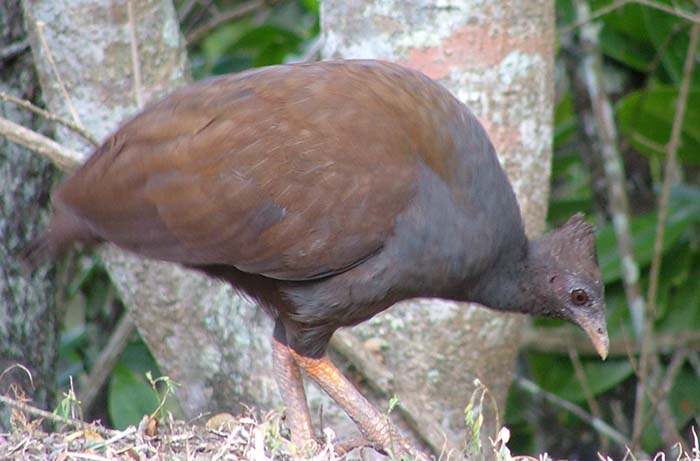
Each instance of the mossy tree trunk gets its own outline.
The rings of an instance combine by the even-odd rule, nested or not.
[[[44,267],[29,275],[22,270],[15,255],[45,223],[48,196],[55,170],[48,161],[5,139],[0,137],[0,375],[0,394],[16,396],[15,390],[21,389],[38,406],[44,407],[51,402],[56,352],[56,317],[54,272]],[[33,64],[22,19],[22,10],[19,0],[4,0],[0,5],[0,91],[22,99],[37,101],[40,95],[33,68]],[[11,103],[0,101],[0,116],[38,131],[46,131],[40,119]],[[0,411],[0,432],[9,428],[9,409],[2,407]],[[23,365],[26,370],[14,365]]]

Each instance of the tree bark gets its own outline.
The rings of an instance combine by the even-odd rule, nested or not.
[[[56,342],[56,310],[54,292],[56,288],[54,271],[44,268],[28,275],[20,268],[15,253],[27,243],[29,238],[39,232],[45,223],[48,194],[55,171],[48,161],[32,154],[22,147],[0,137],[0,375],[0,394],[15,395],[10,386],[17,386],[32,399],[33,404],[45,407],[51,402],[54,377]],[[20,0],[0,1],[0,48],[3,52],[0,58],[0,90],[19,98],[35,101],[39,99],[39,89],[35,79],[30,51],[26,45],[26,34],[23,24]],[[7,102],[0,101],[0,115],[38,131],[46,131],[46,127],[31,114]],[[9,408],[1,408],[0,413],[0,432],[9,430]],[[12,365],[22,364],[31,375],[21,368]]]
[[[484,3],[476,0],[454,0],[449,2],[407,1],[402,0],[366,1],[327,0],[321,4],[321,28],[324,35],[323,57],[355,57],[387,59],[418,69],[440,82],[471,107],[488,131],[516,192],[528,234],[533,237],[543,230],[546,212],[552,131],[554,10],[552,2],[544,0],[522,0]],[[384,362],[395,372],[394,382],[396,394],[418,396],[432,420],[442,422],[450,447],[462,447],[464,443],[464,410],[474,390],[474,378],[487,385],[502,413],[524,320],[521,316],[501,314],[475,306],[420,299],[395,307],[352,331],[363,339],[380,338],[384,344],[381,351]],[[487,416],[481,444],[488,447],[487,437],[495,438],[497,419]]]

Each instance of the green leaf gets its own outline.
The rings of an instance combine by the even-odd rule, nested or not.
[[[640,270],[650,264],[653,254],[654,241],[656,237],[656,222],[658,217],[656,211],[632,218],[630,224],[633,237],[633,247],[636,260]],[[609,223],[599,231],[597,238],[597,251],[599,258],[599,263],[605,283],[610,283],[621,278],[622,272],[613,225]],[[697,204],[680,204],[674,200],[666,223],[662,251],[663,255],[670,249],[683,234],[691,222],[700,220],[700,211]]]
[[[388,405],[387,414],[387,415],[391,413],[400,402],[398,396],[394,395],[393,395],[389,401]]]
[[[610,12],[601,18],[605,26],[639,42],[649,42],[648,33],[644,19],[644,11],[645,7],[637,4],[627,4]],[[594,13],[604,7],[611,5],[614,0],[590,0],[591,12]]]
[[[119,429],[123,429],[130,425],[138,424],[144,415],[151,414],[158,406],[158,398],[143,374],[136,373],[120,361],[115,368],[109,383],[108,394],[108,409],[110,418],[114,426]]]
[[[597,395],[614,387],[629,377],[633,374],[633,369],[628,360],[609,360],[605,362],[598,360],[584,362],[583,366],[587,384],[593,395]],[[560,389],[559,396],[574,402],[581,402],[585,401],[585,394],[579,381],[572,369],[572,375],[567,383]]]
[[[660,54],[662,67],[668,76],[667,83],[681,83],[686,52],[689,42],[689,37],[687,25],[685,29],[678,27],[684,25],[684,20],[673,15],[650,8],[642,8],[643,18],[648,37]],[[669,2],[660,2],[669,5]]]
[[[600,32],[600,47],[603,54],[636,70],[646,72],[655,55],[655,49],[647,42],[640,42],[616,29],[605,25]]]
[[[695,374],[689,369],[682,369],[676,378],[670,392],[669,397],[671,408],[676,419],[676,427],[683,428],[700,410],[700,399],[698,399],[698,380]]]
[[[665,86],[630,93],[619,101],[616,108],[617,117],[623,134],[628,142],[639,152],[650,157],[664,157],[664,153],[652,148],[646,140],[661,146],[669,142],[678,96],[678,88]],[[700,91],[692,90],[689,93],[678,152],[678,156],[681,160],[695,165],[700,164]]]
[[[585,400],[585,395],[576,375],[572,364],[568,356],[554,356],[550,354],[529,353],[528,359],[535,382],[543,388],[563,398],[573,402],[581,402]],[[633,369],[627,360],[610,360],[603,362],[597,359],[583,362],[584,371],[587,379],[587,383],[593,394],[597,395],[613,387],[629,377],[633,373]]]

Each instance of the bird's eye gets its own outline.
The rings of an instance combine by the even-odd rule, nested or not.
[[[582,289],[576,289],[571,292],[571,300],[575,305],[580,306],[586,304],[588,301],[588,295],[586,291]]]

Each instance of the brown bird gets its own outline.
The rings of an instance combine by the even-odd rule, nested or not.
[[[348,413],[372,446],[396,456],[421,457],[385,418],[343,376],[325,355],[329,339],[336,329],[363,322],[399,301],[420,296],[475,302],[494,309],[564,319],[583,327],[604,359],[608,346],[603,289],[595,254],[593,228],[577,214],[562,227],[532,242],[526,237],[516,198],[486,133],[471,111],[441,86],[420,73],[386,62],[360,60],[274,66],[192,84],[151,105],[126,123],[53,193],[53,214],[46,234],[34,243],[25,256],[31,264],[58,254],[76,240],[92,244],[107,242],[151,258],[175,262],[224,280],[254,298],[274,318],[273,351],[275,373],[287,410],[293,441],[298,447],[314,438],[300,371],[315,381]]]

